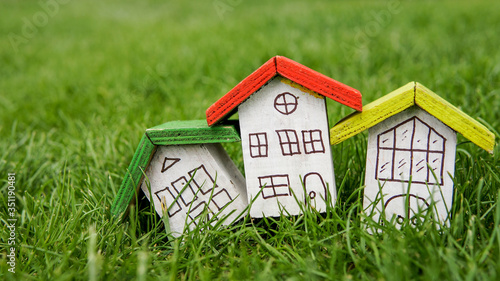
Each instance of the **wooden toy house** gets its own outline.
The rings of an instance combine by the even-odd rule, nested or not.
[[[205,120],[195,120],[193,121],[174,121],[146,130],[138,147],[112,207],[112,214],[117,215],[124,213],[139,188],[143,191],[148,199],[153,202],[156,212],[161,216],[168,215],[170,230],[175,238],[183,232],[187,222],[191,230],[202,219],[209,219],[213,216],[221,217],[227,216],[223,224],[228,224],[238,218],[247,206],[247,199],[244,178],[233,162],[222,147],[221,142],[240,142],[240,136],[233,125],[224,125],[208,127]],[[200,218],[203,213],[208,216]]]
[[[361,94],[356,90],[284,57],[277,56],[272,58],[237,85],[207,110],[207,123],[211,126],[227,118],[237,110],[239,115],[246,182],[249,202],[254,199],[250,212],[252,217],[279,216],[281,207],[286,210],[285,214],[295,215],[301,213],[297,201],[310,204],[319,211],[325,211],[325,200],[335,202],[336,192],[331,148],[328,144],[329,130],[325,97],[361,111]]]
[[[332,145],[339,143],[369,128],[365,174],[364,205],[365,213],[372,214],[375,221],[379,221],[381,214],[385,214],[385,219],[389,220],[394,219],[397,224],[403,224],[406,220],[415,225],[422,216],[429,215],[441,223],[449,224],[453,195],[453,180],[455,165],[455,155],[457,140],[456,131],[472,142],[491,153],[495,144],[494,135],[482,125],[419,83],[412,82],[363,107],[363,112],[351,114],[332,128],[330,132]],[[431,215],[426,213],[432,211]]]

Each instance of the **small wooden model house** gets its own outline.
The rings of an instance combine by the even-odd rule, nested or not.
[[[277,56],[272,58],[231,90],[207,110],[207,122],[211,126],[227,118],[237,110],[239,115],[247,192],[249,203],[254,199],[250,212],[252,217],[279,216],[281,207],[285,209],[285,214],[295,215],[300,213],[300,208],[296,201],[309,203],[319,211],[326,211],[325,199],[334,203],[336,195],[333,164],[330,145],[328,143],[329,131],[325,96],[357,110],[361,110],[361,94],[356,90],[284,57]]]
[[[233,125],[224,125],[208,127],[205,120],[195,120],[191,121],[174,121],[146,130],[138,147],[112,207],[112,214],[119,215],[126,211],[135,194],[140,186],[148,199],[153,202],[156,212],[161,216],[167,211],[171,234],[177,238],[183,231],[187,222],[191,230],[195,226],[202,214],[208,214],[202,219],[209,219],[215,215],[219,217],[228,215],[223,224],[228,224],[239,217],[247,205],[247,199],[244,178],[225,151],[220,143],[240,141],[240,136]]]
[[[432,211],[430,215],[442,223],[448,224],[452,205],[456,147],[457,141],[456,132],[460,133],[472,142],[491,153],[494,146],[494,135],[482,125],[419,83],[412,82],[363,107],[363,112],[353,114],[345,118],[331,129],[331,144],[337,144],[369,128],[366,163],[364,199],[364,209],[367,214],[372,214],[376,222],[384,212],[387,220],[395,219],[396,223],[401,224],[406,220],[415,225],[420,216],[427,215],[427,211]]]

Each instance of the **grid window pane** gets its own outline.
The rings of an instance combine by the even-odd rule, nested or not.
[[[318,130],[310,130],[302,131],[303,140],[304,146],[304,150],[306,154],[319,153],[323,153],[325,152],[325,148],[323,143],[322,134],[321,130],[316,129]]]
[[[377,157],[376,178],[391,181],[399,181],[408,182],[411,174],[413,183],[443,184],[443,163],[446,139],[427,124],[417,117],[413,117],[386,131],[378,135],[377,140]],[[433,169],[429,170],[428,165]]]
[[[259,177],[259,188],[262,189],[262,195],[264,199],[281,196],[290,196],[289,179],[288,175],[271,175]]]
[[[249,134],[249,146],[250,156],[253,158],[264,157],[268,157],[268,148],[267,133],[263,132],[261,133],[255,133]]]
[[[286,130],[275,130],[278,135],[281,148],[282,152],[282,155],[287,156],[289,156],[302,153],[300,151],[298,139],[296,131],[294,130],[284,129]]]

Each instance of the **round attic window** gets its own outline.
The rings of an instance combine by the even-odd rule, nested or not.
[[[288,92],[283,92],[285,93],[280,94],[275,98],[274,103],[274,107],[277,111],[281,113],[281,114],[288,115],[292,113],[297,109],[298,101],[297,97]]]

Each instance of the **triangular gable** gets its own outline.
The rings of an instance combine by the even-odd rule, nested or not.
[[[234,125],[230,124],[208,127],[205,120],[192,120],[190,121],[172,121],[146,130],[137,148],[113,203],[111,210],[111,215],[118,216],[124,213],[133,199],[142,180],[145,172],[154,153],[157,145],[172,145],[193,144],[214,143],[237,142],[241,141],[239,134]]]
[[[277,75],[284,77],[300,85],[321,95],[332,99],[359,111],[362,111],[361,93],[357,90],[328,77],[285,57],[279,56],[275,56],[269,60],[254,72],[247,77],[214,104],[207,109],[206,113],[208,126],[211,126],[222,120],[233,112],[242,103],[251,95],[258,90],[270,80]]]
[[[480,147],[492,154],[495,143],[495,135],[484,126],[463,112],[422,85],[416,82],[410,82],[404,86],[386,95],[363,107],[363,112],[356,112],[348,116],[335,125],[330,132],[331,140],[331,144],[337,144],[363,131],[412,106],[416,105],[436,118]]]

